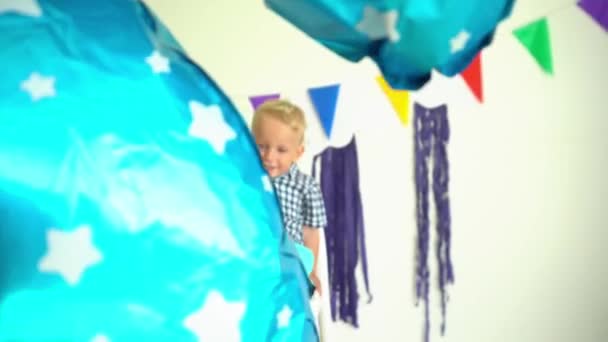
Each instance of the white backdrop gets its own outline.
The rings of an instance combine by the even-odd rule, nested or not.
[[[608,278],[605,248],[608,238],[608,213],[603,199],[608,193],[605,168],[608,164],[608,111],[606,107],[608,64],[608,34],[575,5],[555,12],[573,0],[518,0],[513,16],[500,27],[494,44],[483,53],[485,103],[479,105],[460,77],[447,79],[436,74],[430,84],[410,97],[426,106],[447,103],[452,133],[449,148],[453,233],[453,257],[456,279],[448,309],[447,336],[439,338],[439,307],[435,291],[432,297],[432,340],[450,342],[504,342],[573,341],[600,342],[608,340]],[[329,326],[332,341],[421,341],[423,311],[414,306],[414,240],[416,235],[413,169],[413,126],[401,126],[387,99],[374,81],[378,70],[368,61],[352,64],[329,52],[264,7],[262,1],[223,0],[207,1],[183,0],[147,1],[190,53],[234,101],[249,122],[252,112],[247,96],[277,92],[301,105],[308,113],[311,126],[301,167],[309,171],[311,158],[329,144],[344,145],[355,131],[359,150],[371,285],[375,300],[372,304],[361,304],[359,330],[337,322]],[[555,71],[554,77],[544,74],[510,31],[549,12]],[[341,83],[333,138],[329,143],[324,137],[305,92],[309,87]],[[435,288],[435,259],[431,254],[432,284]]]

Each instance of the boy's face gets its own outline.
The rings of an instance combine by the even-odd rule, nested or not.
[[[304,150],[300,136],[290,127],[277,119],[267,115],[260,117],[257,126],[253,133],[265,169],[272,178],[279,176],[287,172],[292,164],[301,156]]]

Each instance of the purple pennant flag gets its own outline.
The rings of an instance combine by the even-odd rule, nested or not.
[[[260,105],[268,100],[280,98],[280,94],[268,94],[266,95],[250,96],[249,99],[252,105],[254,110],[256,110]]]
[[[600,25],[602,26],[604,30],[608,32],[608,0],[580,0],[577,5],[581,8],[589,15]]]

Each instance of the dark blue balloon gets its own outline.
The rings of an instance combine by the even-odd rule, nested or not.
[[[510,14],[514,0],[361,0],[265,0],[266,4],[274,11],[321,44],[348,60],[355,62],[367,56],[373,59],[390,85],[396,89],[416,90],[429,82],[433,68],[448,76],[452,76],[461,72],[467,67],[481,49],[490,44],[497,25]]]

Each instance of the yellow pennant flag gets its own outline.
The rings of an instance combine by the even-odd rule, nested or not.
[[[383,91],[386,95],[390,101],[400,120],[403,125],[407,125],[409,122],[409,95],[408,91],[404,90],[396,90],[390,87],[390,86],[382,76],[378,76],[376,79]]]

